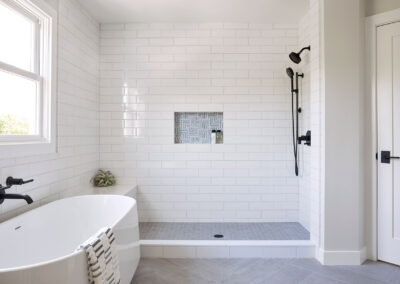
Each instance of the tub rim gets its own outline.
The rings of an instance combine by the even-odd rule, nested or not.
[[[136,199],[128,196],[120,195],[113,195],[104,194],[100,195],[82,195],[64,198],[56,200],[33,209],[16,216],[4,222],[0,223],[0,225],[10,222],[14,219],[25,215],[30,213],[35,210],[45,207],[51,204],[60,202],[65,200],[76,199],[80,199],[83,197],[95,197],[93,198],[98,199],[106,197],[127,199],[131,199],[132,203],[124,214],[112,224],[111,223],[110,228],[114,229],[116,225],[118,225],[122,219],[124,219],[129,213],[137,204]],[[76,255],[85,253],[83,249],[77,249],[69,254],[63,255],[63,256],[40,262],[32,264],[7,268],[0,268],[0,274],[9,272],[13,272],[25,270],[32,269],[47,265],[53,263],[60,262],[70,257],[76,256]],[[87,240],[83,240],[82,243],[86,241]]]

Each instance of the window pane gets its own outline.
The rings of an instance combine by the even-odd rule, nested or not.
[[[0,49],[0,61],[20,68],[29,71],[34,71],[34,30],[35,32],[34,24],[31,20],[0,2],[0,36],[1,40]]]
[[[20,135],[27,134],[32,135],[39,134],[37,125],[38,109],[38,91],[37,82],[9,73],[0,71],[0,135]]]

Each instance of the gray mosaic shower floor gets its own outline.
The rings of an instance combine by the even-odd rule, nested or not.
[[[301,225],[295,222],[267,223],[165,223],[151,222],[149,223],[140,223],[140,238],[143,240],[217,240],[213,235],[220,234],[224,236],[221,240],[310,240],[310,233]]]

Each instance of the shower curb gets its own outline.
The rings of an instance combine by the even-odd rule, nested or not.
[[[270,240],[264,241],[256,240],[252,241],[246,240],[242,241],[228,240],[140,240],[141,250],[141,256],[145,258],[315,258],[315,244],[309,240]]]

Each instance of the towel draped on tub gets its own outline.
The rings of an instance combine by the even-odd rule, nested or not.
[[[88,266],[88,278],[90,284],[120,284],[120,277],[118,257],[115,244],[115,238],[114,234],[110,228],[107,229],[103,229],[95,236],[87,241],[80,247],[86,251]]]

